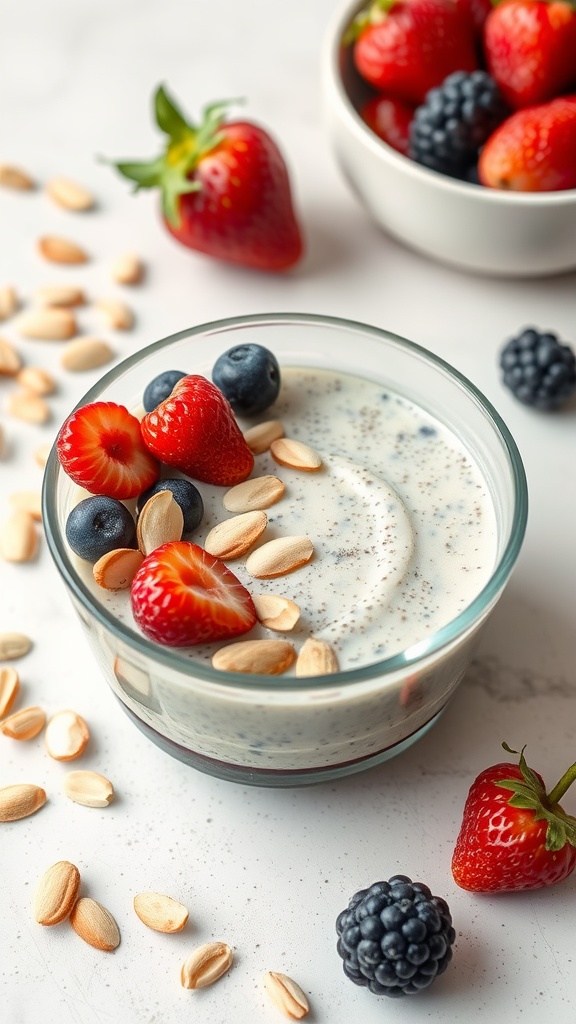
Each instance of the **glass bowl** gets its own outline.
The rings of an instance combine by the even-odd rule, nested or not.
[[[65,524],[79,491],[61,469],[54,449],[48,457],[43,488],[45,530],[52,555],[105,677],[128,716],[158,746],[199,770],[235,782],[265,786],[293,786],[326,781],[370,768],[404,751],[434,724],[464,676],[482,627],[501,596],[523,541],[528,506],[525,475],[516,445],[494,408],[465,377],[423,348],[393,334],[364,324],[310,314],[262,314],[206,323],[159,341],[118,364],[84,396],[79,406],[102,399],[138,409],[146,383],[169,368],[209,377],[216,358],[233,345],[256,342],[273,351],[286,375],[314,374],[343,381],[360,380],[375,390],[360,412],[344,407],[353,434],[359,417],[368,427],[353,450],[343,450],[346,431],[335,429],[329,406],[322,454],[337,489],[352,478],[352,494],[348,496],[346,527],[354,532],[362,549],[366,513],[370,517],[370,538],[377,537],[389,511],[374,497],[371,463],[378,455],[371,427],[375,413],[385,403],[388,410],[408,406],[434,425],[474,464],[492,532],[486,556],[477,556],[480,582],[471,582],[465,597],[445,621],[431,627],[424,622],[409,642],[397,649],[378,644],[401,611],[392,611],[398,580],[389,585],[387,600],[375,612],[371,602],[352,597],[347,573],[379,592],[385,573],[376,559],[355,570],[351,552],[339,551],[337,566],[322,554],[283,580],[266,581],[273,591],[297,598],[307,587],[317,603],[328,594],[339,603],[343,627],[361,650],[366,626],[361,613],[370,607],[373,650],[384,652],[322,676],[301,677],[294,672],[276,677],[214,670],[209,659],[200,660],[195,649],[167,648],[144,638],[128,613],[120,616],[107,592],[98,590],[81,562],[66,545]],[[387,427],[395,435],[390,464],[396,466],[393,487],[410,475],[402,457],[404,432]],[[439,474],[425,447],[418,447],[426,491]],[[306,404],[309,425],[314,422],[314,389],[292,390]],[[435,433],[435,426],[421,426],[414,433],[418,446]],[[307,637],[305,624],[293,634],[278,634],[298,646]],[[330,531],[329,518],[313,524],[321,552],[323,531]],[[275,471],[257,455],[253,476]],[[282,390],[277,404],[257,419],[272,419],[282,409]],[[338,546],[339,523],[332,524],[332,547]],[[456,488],[452,504],[460,505],[461,492]],[[237,562],[229,567],[242,578]]]

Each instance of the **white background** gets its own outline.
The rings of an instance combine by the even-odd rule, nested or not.
[[[33,565],[0,564],[0,628],[25,631],[35,640],[32,653],[18,665],[23,687],[19,705],[40,704],[49,713],[71,706],[88,719],[93,739],[78,766],[104,772],[114,783],[118,797],[107,810],[86,809],[68,801],[60,789],[65,767],[47,757],[41,737],[26,744],[0,737],[0,785],[29,781],[45,786],[50,800],[36,816],[0,828],[0,1017],[7,1024],[154,1024],[194,1020],[202,1024],[249,1024],[281,1018],[261,988],[261,975],[270,968],[291,974],[310,996],[313,1024],[489,1020],[574,1024],[576,984],[574,949],[575,876],[554,889],[501,897],[476,897],[457,889],[450,875],[450,858],[467,789],[478,771],[504,757],[499,744],[527,745],[528,759],[551,786],[576,757],[574,459],[576,428],[575,405],[548,417],[521,407],[500,385],[496,356],[505,339],[527,323],[558,331],[567,342],[575,339],[574,274],[541,281],[506,281],[463,275],[406,250],[374,227],[347,189],[329,148],[322,119],[319,58],[335,0],[219,0],[218,4],[189,0],[21,0],[4,5],[0,39],[0,161],[22,164],[42,183],[57,173],[74,177],[95,190],[100,208],[87,216],[64,213],[41,194],[0,193],[0,282],[16,285],[26,303],[37,285],[73,279],[94,299],[121,291],[110,284],[109,263],[120,251],[137,250],[149,265],[146,283],[126,294],[138,317],[133,332],[108,336],[118,359],[162,336],[219,317],[272,310],[324,313],[365,321],[406,336],[446,358],[484,390],[510,426],[525,460],[531,499],[529,530],[516,571],[483,639],[478,658],[439,725],[411,751],[375,771],[337,784],[279,791],[243,788],[196,773],[153,747],[129,722],[102,680],[44,543]],[[160,140],[149,115],[152,92],[163,80],[193,118],[209,100],[246,97],[242,114],[266,125],[286,153],[308,253],[294,273],[272,277],[219,264],[179,247],[160,227],[155,196],[138,195],[98,158],[152,157]],[[451,905],[458,935],[453,964],[429,992],[400,1003],[375,997],[345,979],[335,948],[334,919],[357,889],[399,871],[427,883]],[[42,365],[59,377],[52,422],[43,428],[20,423],[4,412],[10,384],[0,386],[0,415],[10,449],[0,465],[0,517],[7,518],[12,491],[39,488],[42,474],[31,456],[38,443],[52,440],[58,425],[99,374],[67,375],[59,369],[59,343],[23,341],[9,322],[0,333],[15,342],[29,365]],[[82,873],[83,891],[107,905],[119,923],[123,943],[108,955],[83,944],[67,924],[49,930],[34,923],[30,904],[38,877],[58,858],[74,861]],[[217,937],[234,946],[237,960],[228,977],[204,992],[187,992],[179,986],[179,964],[194,946]],[[148,889],[168,892],[190,907],[190,923],[182,934],[168,937],[148,931],[131,910],[133,894]],[[44,265],[34,250],[39,234],[65,234],[85,244],[93,259],[72,272]],[[84,332],[102,333],[91,309],[79,313]],[[565,799],[566,810],[576,811],[576,792]]]

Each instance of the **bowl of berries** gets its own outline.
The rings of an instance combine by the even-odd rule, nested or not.
[[[523,277],[551,275],[576,268],[576,10],[567,0],[393,0],[346,2],[328,29],[323,57],[323,87],[327,128],[340,167],[362,205],[383,229],[418,251],[465,270],[501,276]]]
[[[362,771],[404,751],[434,724],[462,679],[483,626],[502,593],[521,547],[527,514],[525,477],[516,446],[498,415],[469,381],[421,347],[374,327],[328,317],[298,314],[265,314],[201,325],[156,343],[120,363],[91,389],[63,423],[47,464],[43,491],[45,529],[50,550],[106,679],[129,717],[157,745],[198,769],[233,781],[270,786],[296,786]]]

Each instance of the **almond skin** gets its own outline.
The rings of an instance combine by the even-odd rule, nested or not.
[[[285,672],[293,663],[296,657],[295,649],[285,640],[253,640],[233,643],[222,648],[213,655],[212,664],[215,669],[223,671],[264,675],[279,675]]]
[[[35,706],[30,706],[16,712],[4,719],[0,724],[0,731],[5,735],[13,739],[23,741],[29,740],[34,738],[43,730],[46,720],[46,715],[42,708]]]
[[[68,917],[77,899],[80,883],[80,874],[77,867],[69,861],[59,861],[50,867],[39,881],[36,891],[33,908],[35,920],[40,924],[46,926],[52,926],[59,923]]]
[[[20,688],[19,676],[15,669],[10,666],[0,666],[0,718],[3,718],[10,710],[13,705]]]
[[[283,424],[278,420],[268,420],[248,429],[244,433],[244,437],[248,446],[254,455],[261,454],[268,450],[272,442],[284,436],[284,431]]]
[[[70,800],[83,806],[101,808],[109,806],[114,797],[114,787],[108,779],[98,773],[88,770],[70,771],[64,779],[63,786],[64,793]]]
[[[141,921],[148,927],[156,931],[167,933],[175,933],[181,931],[185,926],[189,917],[189,912],[185,906],[168,896],[154,892],[145,892],[137,894],[134,898],[133,903],[135,912]]]
[[[184,988],[191,989],[203,988],[214,983],[228,971],[233,961],[233,953],[230,947],[225,943],[216,941],[204,944],[191,953],[182,966],[181,971],[181,983]]]
[[[285,492],[285,486],[280,479],[272,475],[267,475],[247,480],[229,489],[224,495],[223,504],[227,511],[238,513],[266,509],[279,500]]]
[[[137,524],[137,541],[139,550],[146,556],[164,543],[171,541],[179,541],[182,537],[184,522],[182,510],[170,490],[162,490],[152,495],[145,504],[140,513]]]
[[[22,819],[31,815],[41,808],[46,803],[46,793],[44,789],[32,784],[19,784],[0,788],[0,822],[8,822]]]
[[[75,903],[70,916],[70,921],[75,932],[87,943],[97,949],[104,951],[111,951],[117,948],[120,942],[120,933],[116,922],[108,910],[95,900],[88,897],[82,897]]]
[[[308,1000],[301,988],[295,981],[283,973],[270,971],[264,977],[263,981],[264,987],[271,999],[284,1016],[293,1020],[303,1019],[310,1011]]]
[[[132,581],[144,558],[142,551],[126,548],[112,550],[103,555],[93,566],[93,576],[96,583],[101,587],[107,590],[114,591],[125,590],[130,588]]]
[[[273,441],[270,446],[270,451],[275,461],[286,467],[309,472],[316,472],[322,468],[322,460],[320,455],[304,443],[297,440],[284,437]]]
[[[260,509],[251,512],[243,513],[220,523],[211,530],[205,540],[204,547],[207,552],[223,560],[232,560],[240,557],[247,552],[263,533],[266,528],[268,522],[266,513]]]
[[[246,562],[246,569],[251,576],[263,579],[271,579],[288,574],[308,563],[313,558],[314,548],[311,540],[304,536],[290,536],[288,537],[280,537],[268,542],[255,550],[248,558]]]

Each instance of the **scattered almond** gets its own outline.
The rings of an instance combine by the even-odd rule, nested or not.
[[[102,316],[106,325],[111,328],[117,330],[128,330],[132,328],[134,323],[134,316],[132,310],[125,304],[118,300],[101,300],[94,305]]]
[[[40,924],[46,926],[52,926],[59,923],[68,917],[77,899],[80,885],[80,874],[78,868],[70,862],[64,860],[53,864],[44,874],[39,881],[36,890],[33,907],[34,918]]]
[[[258,548],[249,556],[246,562],[246,569],[251,576],[264,579],[274,578],[291,573],[306,564],[312,559],[314,552],[312,541],[307,536],[289,536],[279,538],[269,541]]]
[[[72,337],[77,331],[76,318],[71,310],[63,307],[52,307],[41,309],[33,310],[20,316],[17,323],[17,328],[24,337],[37,340],[66,340]]]
[[[0,718],[3,718],[8,712],[12,706],[18,693],[20,686],[18,673],[12,666],[0,666]]]
[[[37,464],[42,468],[44,468],[48,459],[52,446],[49,444],[40,444],[34,451],[34,458]]]
[[[24,511],[30,515],[35,521],[41,521],[42,517],[41,495],[41,491],[21,491],[10,494],[10,503],[14,509]]]
[[[248,446],[254,455],[261,454],[269,449],[272,442],[284,436],[284,429],[280,420],[270,420],[261,423],[250,428],[244,432],[244,438]]]
[[[15,376],[21,368],[22,364],[20,356],[11,343],[4,338],[0,338],[0,375],[5,376]]]
[[[6,561],[20,563],[32,561],[36,555],[38,548],[38,533],[33,518],[27,511],[17,510],[5,521],[0,529],[0,556]]]
[[[58,236],[43,236],[38,241],[38,249],[41,256],[48,261],[60,264],[82,264],[88,261],[88,256],[85,250],[74,242],[66,238]]]
[[[17,659],[25,656],[30,650],[32,646],[32,640],[26,635],[19,632],[2,632],[0,635],[0,661]]]
[[[139,549],[146,556],[161,545],[170,541],[179,541],[182,537],[184,522],[182,510],[169,489],[157,492],[150,497],[141,510],[137,523],[137,541]]]
[[[93,576],[97,585],[107,590],[114,591],[129,589],[133,579],[144,558],[143,553],[138,550],[126,548],[111,551],[102,556],[93,566]]]
[[[13,316],[19,307],[19,303],[16,291],[12,286],[4,285],[0,287],[0,320],[4,320]]]
[[[31,815],[41,808],[46,803],[46,793],[44,789],[32,784],[18,784],[0,788],[0,822],[8,822],[18,820]]]
[[[138,284],[142,280],[144,269],[142,262],[138,256],[132,253],[127,253],[118,257],[113,264],[111,269],[112,277],[116,283],[130,285]]]
[[[35,394],[27,390],[13,391],[8,398],[7,405],[7,410],[9,414],[23,421],[36,424],[44,424],[51,418],[51,411],[49,406],[43,397]]]
[[[35,182],[27,172],[17,166],[6,164],[0,164],[0,186],[22,191],[28,191],[35,189]]]
[[[102,951],[111,951],[117,948],[120,942],[120,933],[116,922],[108,910],[95,900],[88,897],[82,897],[75,903],[70,915],[70,921],[75,932],[88,944]]]
[[[56,383],[52,375],[45,369],[38,367],[25,367],[16,376],[17,383],[26,390],[38,395],[48,395],[53,393],[56,389]]]
[[[270,446],[270,451],[275,461],[284,466],[308,472],[318,471],[322,466],[322,460],[319,454],[301,441],[283,437],[273,441]]]
[[[64,177],[57,177],[50,180],[46,186],[46,193],[57,205],[65,209],[81,212],[91,209],[94,205],[94,199],[91,193],[81,185],[74,181]]]
[[[86,300],[82,289],[74,285],[50,285],[41,287],[35,292],[35,302],[39,305],[46,307],[64,307],[68,308],[84,305]]]
[[[96,338],[80,337],[69,342],[63,350],[60,361],[63,368],[71,372],[82,372],[91,370],[107,363],[113,358],[114,354],[107,342]]]
[[[296,675],[301,677],[306,676],[317,676],[337,673],[339,669],[338,659],[333,649],[327,642],[317,638],[311,637],[306,640],[301,649],[296,662]]]
[[[84,806],[100,808],[107,807],[112,801],[114,797],[114,789],[112,784],[107,778],[96,772],[87,770],[83,771],[70,771],[64,779],[63,788],[65,795],[74,802]]]
[[[292,630],[299,620],[301,612],[300,608],[294,601],[278,595],[269,594],[253,595],[253,600],[260,623],[267,628],[275,631],[284,632]]]
[[[215,941],[200,946],[186,959],[181,968],[181,985],[187,989],[196,989],[205,987],[214,983],[230,969],[233,961],[233,951],[226,943]]]
[[[42,730],[46,721],[46,715],[43,709],[37,706],[31,706],[20,710],[7,717],[0,724],[0,731],[5,735],[13,739],[25,741],[35,738]]]
[[[259,538],[266,528],[268,520],[265,511],[256,510],[251,512],[243,513],[220,523],[211,530],[205,540],[204,547],[208,553],[223,560],[231,560],[239,557],[246,553],[249,549]]]
[[[135,895],[133,903],[135,912],[142,922],[150,928],[163,933],[175,933],[181,931],[187,923],[189,916],[187,908],[169,896],[153,892],[145,892]]]
[[[278,1009],[289,1019],[298,1020],[303,1018],[308,1014],[310,1009],[308,999],[298,984],[285,974],[271,971],[266,974],[263,979],[264,988]]]
[[[71,761],[82,755],[87,745],[90,737],[88,725],[82,716],[71,710],[63,710],[51,717],[46,727],[45,736],[45,744],[48,754],[54,759],[60,761]]]
[[[283,482],[278,478],[272,475],[266,475],[247,480],[229,489],[225,494],[223,500],[224,507],[230,512],[241,513],[249,511],[266,509],[275,503],[283,496],[285,489]]]
[[[285,672],[293,663],[296,657],[295,649],[287,641],[279,640],[263,640],[242,641],[230,644],[217,651],[212,658],[212,665],[216,670],[239,673],[248,673],[262,675],[279,675]]]

